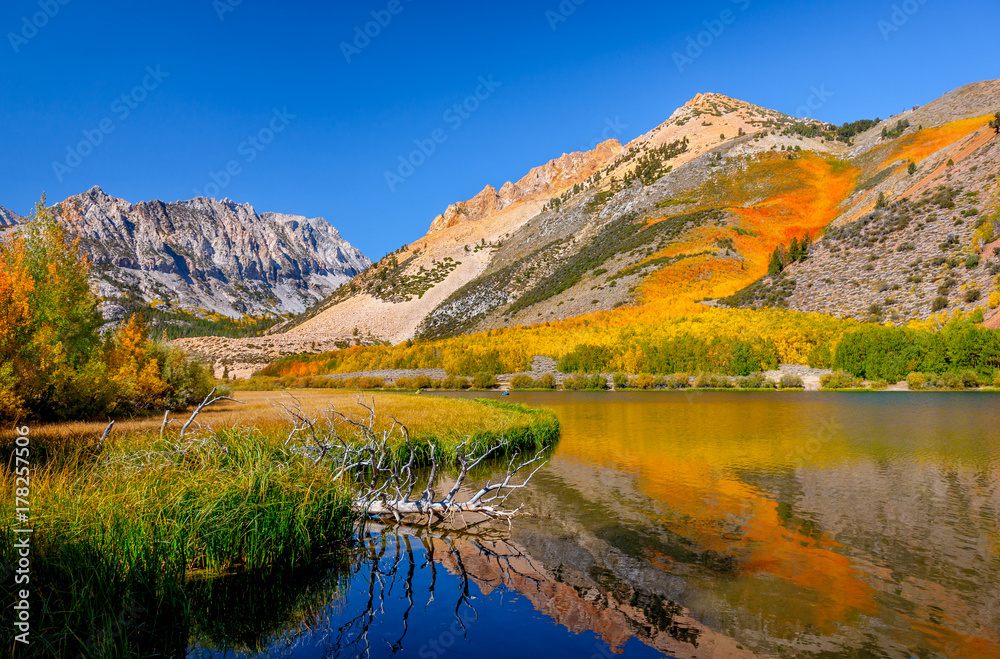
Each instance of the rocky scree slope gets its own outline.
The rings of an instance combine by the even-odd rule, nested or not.
[[[809,251],[804,261],[791,263],[777,276],[767,276],[718,303],[744,308],[779,307],[830,314],[874,322],[924,320],[937,313],[983,311],[987,326],[998,325],[1000,309],[990,304],[1000,292],[1000,137],[983,119],[1000,107],[1000,81],[985,81],[964,86],[924,106],[893,117],[860,136],[848,154],[862,171],[854,191],[842,204],[844,210]],[[898,128],[901,122],[908,124],[897,137],[883,138],[880,130]]]
[[[995,210],[1000,202],[997,177],[1000,172],[1000,137],[988,141],[966,157],[946,166],[946,172],[938,174],[934,163],[928,163],[927,181],[914,182],[912,194],[907,190],[857,219],[829,229],[820,241],[811,247],[804,261],[790,263],[779,275],[766,277],[721,302],[726,305],[746,308],[783,307],[801,311],[820,312],[874,322],[924,320],[936,313],[982,309],[987,320],[998,311],[989,303],[1000,282],[1000,215]],[[910,176],[918,179],[919,171]]]
[[[97,186],[56,206],[57,217],[78,238],[94,264],[95,284],[108,317],[120,316],[126,306],[142,303],[169,309],[233,317],[299,313],[368,267],[370,261],[342,238],[325,220],[273,213],[259,213],[250,205],[204,198],[175,202],[150,201],[134,204],[109,196]]]

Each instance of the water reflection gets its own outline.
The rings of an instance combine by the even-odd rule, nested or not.
[[[718,394],[514,394],[511,399],[556,410],[563,424],[563,437],[549,464],[520,496],[531,517],[518,519],[509,535],[479,539],[447,533],[369,533],[324,572],[303,574],[294,596],[269,596],[234,617],[247,623],[195,635],[208,654],[314,657],[369,656],[443,657],[464,654],[520,657],[550,654],[574,657],[643,656],[1000,657],[1000,528],[1000,428],[993,420],[1000,397],[970,395]],[[249,588],[237,597],[249,600],[258,596]]]
[[[530,508],[549,509],[553,521],[609,563],[624,555],[680,578],[674,590],[661,590],[704,624],[760,652],[804,656],[827,652],[832,656],[1000,656],[1000,624],[998,534],[1000,428],[991,421],[1000,398],[993,396],[719,394],[669,396],[625,395],[534,396],[532,401],[555,409],[563,422],[563,439],[544,479],[536,483]],[[572,514],[557,515],[558,506]]]
[[[348,572],[342,564],[318,579],[302,581],[300,591],[312,594],[289,607],[269,599],[265,592],[239,589],[227,592],[225,584],[216,584],[214,593],[219,610],[205,612],[225,621],[214,635],[200,629],[192,656],[390,657],[395,656],[445,657],[453,654],[488,652],[494,656],[539,656],[543,648],[557,649],[560,656],[606,657],[624,653],[630,656],[694,656],[700,650],[715,656],[754,656],[687,616],[682,607],[653,592],[624,585],[608,570],[592,569],[583,571],[562,563],[552,572],[512,540],[476,538],[408,529],[400,533],[391,532],[366,534],[347,554],[351,557]],[[267,630],[276,610],[286,619],[290,611],[298,612],[279,634],[252,632],[254,618],[243,615],[252,610],[262,615],[257,625]],[[234,605],[243,610],[227,610]]]

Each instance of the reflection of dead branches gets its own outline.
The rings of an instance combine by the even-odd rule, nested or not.
[[[502,507],[512,492],[524,488],[530,479],[544,464],[544,448],[530,457],[522,458],[520,451],[504,438],[489,445],[481,445],[467,439],[457,446],[456,455],[459,471],[446,495],[436,500],[434,487],[444,464],[435,444],[415,446],[406,427],[393,417],[388,429],[378,429],[374,401],[359,400],[359,405],[367,412],[358,420],[335,410],[323,413],[319,419],[308,416],[294,397],[290,401],[277,404],[291,425],[285,444],[317,464],[325,460],[330,464],[336,478],[350,482],[356,490],[355,509],[366,517],[393,518],[400,524],[407,517],[415,517],[428,525],[461,517],[466,527],[490,520],[511,518],[519,512]],[[506,454],[511,454],[504,476],[495,482],[490,480],[463,502],[457,499],[471,472],[490,458],[497,458]],[[427,456],[426,483],[418,496],[413,495],[423,480],[418,473],[416,461],[422,454]],[[478,519],[471,524],[464,518],[463,514],[474,514]]]
[[[355,604],[360,612],[329,633],[326,644],[328,657],[363,657],[386,654],[392,657],[403,649],[416,596],[414,578],[417,570],[430,569],[430,580],[426,587],[427,606],[447,595],[438,592],[437,565],[444,565],[458,579],[457,590],[454,594],[453,623],[451,627],[456,636],[467,637],[467,622],[478,619],[478,612],[472,603],[471,581],[489,590],[505,585],[515,576],[536,581],[543,578],[521,551],[504,542],[480,542],[462,534],[437,534],[420,527],[410,527],[395,533],[376,532],[364,536],[356,554],[356,579],[363,585],[357,590],[364,593],[365,601]],[[382,615],[401,615],[401,622],[392,623],[402,631],[397,638],[371,636]],[[393,591],[402,588],[405,604],[400,612],[386,613],[386,603],[394,601]],[[466,560],[475,555],[487,561],[477,561],[478,569],[466,568]],[[496,566],[498,573],[477,574],[486,563]],[[371,643],[380,641],[386,644],[385,648],[373,648]],[[425,558],[419,565],[417,553],[422,550]],[[377,532],[385,528],[375,524]],[[519,560],[527,569],[517,566]],[[452,600],[447,598],[449,609]]]

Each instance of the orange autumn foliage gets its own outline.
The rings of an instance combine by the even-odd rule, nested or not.
[[[876,147],[875,152],[881,154],[883,167],[895,162],[902,161],[918,162],[963,138],[983,127],[989,120],[990,116],[958,120],[939,127],[926,128],[891,141],[887,144]]]

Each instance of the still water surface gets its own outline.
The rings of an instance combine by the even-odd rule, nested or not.
[[[518,519],[511,533],[481,540],[372,533],[335,567],[288,580],[287,593],[274,598],[265,627],[253,629],[260,615],[230,614],[243,636],[233,640],[221,610],[217,633],[202,638],[201,648],[231,646],[242,651],[192,649],[192,654],[316,657],[350,656],[631,657],[1000,657],[1000,398],[997,394],[660,392],[627,393],[515,393],[504,399],[553,409],[563,425],[561,442],[520,500],[534,516]],[[253,609],[254,588],[228,596]]]

